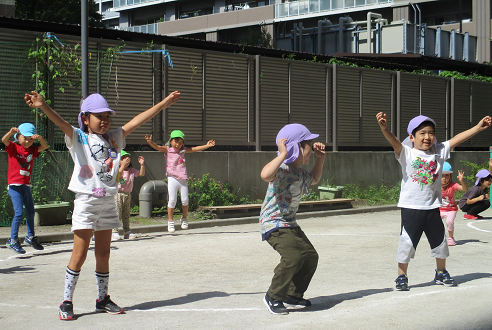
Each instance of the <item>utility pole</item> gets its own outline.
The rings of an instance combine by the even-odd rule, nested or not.
[[[81,3],[81,45],[82,69],[81,73],[82,85],[82,97],[85,99],[88,95],[88,35],[88,0],[82,0]]]

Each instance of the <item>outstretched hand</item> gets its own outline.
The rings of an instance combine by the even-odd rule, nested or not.
[[[464,171],[462,171],[458,170],[458,173],[457,178],[460,183],[463,179],[464,177]]]
[[[378,123],[382,130],[387,128],[387,117],[385,113],[381,112],[379,112],[376,116]]]
[[[210,140],[207,142],[207,146],[209,147],[211,147],[215,146],[215,140]]]
[[[31,91],[31,94],[26,93],[24,98],[28,106],[34,108],[40,108],[47,103],[45,101],[43,97],[44,96],[42,96],[34,91]]]
[[[490,116],[486,116],[480,121],[478,125],[480,130],[481,131],[486,129],[491,126],[492,122],[492,120]]]
[[[138,159],[138,161],[140,165],[144,165],[144,157],[143,156],[139,156]]]
[[[147,135],[146,133],[145,137],[144,137],[147,142],[148,143],[152,142],[152,135]]]
[[[180,97],[180,93],[179,91],[175,91],[171,93],[163,100],[164,102],[163,107],[166,108],[178,101],[178,100]]]

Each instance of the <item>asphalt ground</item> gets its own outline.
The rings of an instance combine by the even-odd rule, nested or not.
[[[18,255],[4,246],[0,248],[0,328],[28,327],[34,329],[399,329],[492,329],[492,316],[489,303],[492,286],[491,240],[492,230],[492,209],[485,212],[486,219],[474,221],[464,220],[460,211],[454,224],[457,246],[450,247],[447,269],[460,285],[456,287],[444,287],[433,283],[435,265],[425,236],[421,240],[415,258],[409,265],[410,292],[393,291],[397,273],[396,253],[400,226],[400,212],[393,211],[309,217],[298,221],[320,255],[318,269],[305,296],[314,303],[310,308],[294,311],[284,316],[270,314],[262,301],[280,257],[266,242],[262,242],[257,223],[236,224],[231,221],[222,226],[195,228],[170,234],[166,232],[141,232],[138,239],[113,242],[111,253],[110,295],[115,302],[127,311],[124,315],[94,314],[96,294],[95,261],[91,252],[82,269],[74,296],[74,309],[77,319],[73,321],[59,321],[58,307],[62,299],[65,269],[71,254],[72,241],[45,243],[45,251],[35,251],[26,246],[26,255]]]

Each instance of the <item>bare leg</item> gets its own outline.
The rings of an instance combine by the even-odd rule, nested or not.
[[[409,263],[398,263],[398,274],[401,275],[407,274],[408,264]]]
[[[71,270],[76,271],[80,271],[86,259],[92,234],[92,229],[85,229],[81,230],[74,230],[74,242],[72,254],[68,266]],[[109,231],[111,236],[111,229],[110,231]]]
[[[169,205],[167,209],[168,211],[168,221],[173,221],[174,208],[170,208]]]
[[[95,250],[96,268],[96,272],[101,273],[109,273],[109,262],[111,242],[111,238],[112,230],[108,229],[109,230],[96,231],[94,235],[95,235]]]
[[[188,205],[186,206],[182,206],[183,216],[185,218],[187,218],[188,212]]]
[[[446,265],[446,259],[444,259],[436,258],[436,264],[437,270],[444,270]]]

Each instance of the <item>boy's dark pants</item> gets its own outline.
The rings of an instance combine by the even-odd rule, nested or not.
[[[271,233],[267,241],[281,256],[280,262],[275,269],[271,285],[268,291],[268,295],[274,299],[281,301],[285,300],[287,296],[302,298],[304,293],[307,289],[317,267],[318,259],[318,255],[315,249],[300,227],[294,228],[283,228]]]

